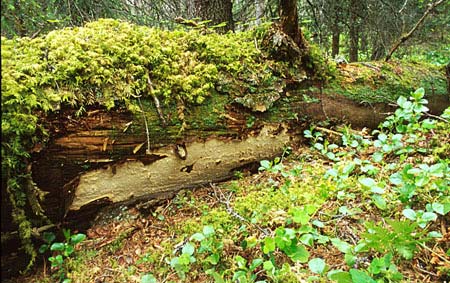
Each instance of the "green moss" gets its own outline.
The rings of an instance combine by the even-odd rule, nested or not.
[[[428,95],[447,95],[447,83],[444,72],[441,68],[425,63],[403,62],[388,62],[353,63],[341,66],[338,70],[335,80],[324,88],[324,93],[333,94],[340,94],[348,97],[354,100],[364,102],[384,102],[389,101],[394,102],[400,96],[408,97],[416,88],[423,87]]]

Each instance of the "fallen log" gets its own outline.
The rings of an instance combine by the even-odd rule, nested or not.
[[[447,79],[441,69],[412,63],[390,62],[358,63],[338,66],[311,55],[309,62],[315,64],[306,71],[298,63],[278,61],[254,45],[255,35],[208,35],[186,32],[163,32],[106,20],[81,29],[57,31],[44,38],[2,41],[2,114],[2,154],[8,153],[2,165],[2,234],[17,234],[17,223],[12,225],[12,215],[20,215],[19,204],[24,208],[21,189],[13,184],[26,184],[29,201],[34,208],[25,213],[31,218],[41,213],[36,201],[45,194],[40,204],[43,212],[56,225],[74,224],[79,228],[85,226],[104,205],[125,203],[152,198],[166,197],[180,189],[198,186],[231,178],[236,171],[255,168],[261,159],[270,159],[282,154],[286,147],[301,141],[302,132],[311,122],[325,120],[348,123],[353,126],[374,128],[395,108],[391,105],[399,95],[408,96],[415,88],[425,87],[433,114],[438,114],[449,105]],[[30,57],[14,54],[16,50],[29,53]],[[272,40],[259,38],[260,42],[276,42]],[[31,180],[24,173],[17,168],[31,174]],[[37,128],[26,128],[27,123]]]
[[[300,141],[302,132],[313,121],[333,121],[350,124],[356,127],[376,128],[394,108],[389,102],[359,101],[337,93],[336,86],[318,85],[291,90],[280,94],[280,98],[264,111],[258,111],[241,101],[237,103],[235,99],[218,95],[207,99],[204,104],[191,107],[185,121],[188,126],[180,133],[180,123],[169,123],[166,127],[162,126],[156,107],[149,101],[145,101],[150,143],[151,148],[147,149],[146,128],[141,116],[124,111],[109,111],[104,108],[93,108],[77,120],[69,119],[75,110],[67,109],[42,121],[55,136],[45,148],[33,154],[32,178],[40,189],[48,193],[43,204],[47,213],[53,221],[59,222],[70,219],[79,223],[80,217],[85,220],[86,211],[92,214],[104,204],[118,203],[159,196],[185,188],[198,186],[231,178],[236,171],[252,166],[263,159],[271,159],[281,154],[286,147]],[[440,114],[449,105],[449,97],[446,93],[429,95],[431,113]],[[352,68],[355,75],[369,71],[364,66],[355,64]],[[177,108],[163,109],[167,117],[176,115]],[[340,68],[341,75],[348,75],[348,66]],[[358,87],[352,80],[353,88]],[[348,83],[341,86],[344,90]]]

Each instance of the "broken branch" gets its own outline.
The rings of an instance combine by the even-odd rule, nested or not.
[[[433,9],[445,1],[443,0],[439,0],[429,5],[428,8],[423,15],[415,25],[408,33],[401,36],[399,40],[391,49],[389,53],[386,57],[385,60],[386,62],[390,60],[393,54],[398,48],[402,43],[409,39],[412,35],[418,28],[423,22],[428,15]]]

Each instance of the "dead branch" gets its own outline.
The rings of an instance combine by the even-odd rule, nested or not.
[[[152,97],[154,101],[157,112],[161,121],[163,127],[167,127],[167,123],[165,119],[161,108],[160,103],[158,99],[154,93],[153,84],[149,76],[147,79],[148,88],[150,89],[148,91],[149,93]]]
[[[199,27],[199,25],[196,21],[192,20],[185,19],[181,17],[176,17],[174,20],[176,23],[184,25],[191,27]]]
[[[217,201],[225,205],[226,207],[226,211],[232,216],[236,218],[240,221],[242,222],[246,222],[250,224],[256,228],[260,231],[266,236],[269,236],[270,234],[267,230],[249,221],[239,214],[231,207],[230,202],[232,194],[232,192],[230,192],[226,197],[221,190],[214,185],[214,184],[210,183],[211,188],[213,188],[215,197]]]
[[[150,137],[149,133],[148,124],[143,107],[139,96],[138,98],[139,106],[140,106],[144,120],[146,132],[147,140],[147,147],[146,154],[150,154]]]
[[[386,57],[385,60],[386,62],[390,60],[393,54],[398,48],[398,47],[412,36],[412,35],[418,28],[423,22],[428,15],[433,9],[445,1],[443,0],[439,0],[429,5],[428,8],[423,15],[415,25],[408,33],[401,36],[399,40],[391,49],[389,53]]]

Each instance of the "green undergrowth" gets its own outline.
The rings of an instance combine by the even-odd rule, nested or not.
[[[293,151],[288,147],[282,157],[261,161],[258,174],[244,177],[243,173],[236,175],[236,180],[202,189],[200,194],[189,191],[181,191],[169,204],[150,211],[150,221],[154,227],[167,227],[163,233],[142,245],[130,239],[123,242],[122,251],[143,249],[135,263],[125,264],[117,261],[117,249],[112,257],[106,249],[97,250],[96,255],[103,263],[97,261],[92,257],[87,258],[79,257],[70,261],[70,276],[76,282],[88,281],[98,275],[106,257],[109,261],[108,266],[120,271],[116,282],[336,282],[341,283],[380,282],[419,282],[427,275],[431,283],[448,280],[450,247],[445,239],[449,235],[446,226],[450,209],[450,159],[450,108],[440,117],[428,117],[424,89],[418,89],[408,99],[402,96],[397,99],[398,109],[373,132],[357,131],[345,126],[330,129],[315,125],[304,131],[304,137],[310,140],[310,147]],[[86,272],[85,265],[98,266],[92,273]],[[150,228],[143,233],[152,233],[154,228]],[[417,263],[421,264],[421,269],[413,268]],[[85,253],[91,253],[87,247]]]
[[[449,109],[437,120],[423,117],[427,110],[423,89],[419,89],[408,98],[397,98],[398,110],[371,133],[355,131],[346,127],[333,131],[322,132],[313,125],[304,135],[311,140],[311,150],[285,157],[261,161],[259,175],[234,181],[219,187],[211,186],[210,195],[219,203],[212,207],[193,197],[181,197],[183,208],[189,203],[199,215],[175,226],[173,231],[178,236],[173,242],[179,244],[157,256],[165,258],[165,265],[151,264],[157,271],[144,275],[161,281],[180,282],[210,281],[219,282],[309,282],[412,282],[420,279],[410,265],[413,261],[422,262],[434,275],[434,280],[444,280],[449,274],[448,263],[449,247],[445,242],[441,225],[450,211],[449,124]],[[434,264],[426,261],[431,255],[436,258]],[[176,272],[177,279],[169,271]]]

